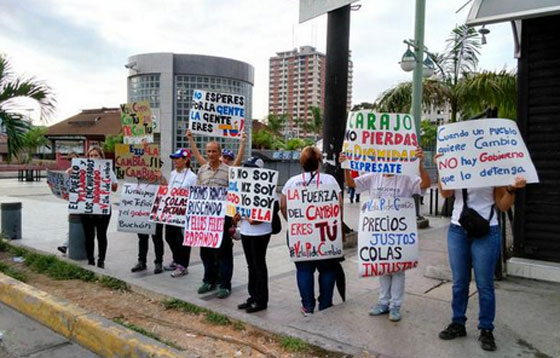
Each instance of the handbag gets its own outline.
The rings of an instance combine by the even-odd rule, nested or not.
[[[272,226],[272,234],[277,234],[281,232],[282,228],[281,220],[279,214],[280,209],[279,206],[278,200],[277,199],[274,203],[273,211]]]
[[[490,227],[490,222],[493,216],[494,212],[494,205],[492,205],[491,212],[488,220],[482,217],[475,209],[469,208],[467,202],[468,198],[467,189],[462,189],[463,199],[463,208],[459,219],[459,223],[467,233],[469,238],[480,238],[484,236],[489,233]]]

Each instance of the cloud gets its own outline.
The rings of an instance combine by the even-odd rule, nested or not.
[[[46,80],[55,90],[58,96],[58,119],[63,119],[87,107],[116,105],[126,98],[126,72],[123,66],[129,56],[142,53],[165,52],[200,54],[228,57],[247,62],[255,67],[255,84],[253,94],[253,116],[260,119],[268,113],[268,60],[278,52],[310,44],[325,52],[327,16],[322,16],[303,24],[298,24],[298,0],[237,0],[190,1],[176,0],[158,1],[154,0],[128,1],[101,0],[88,2],[75,0],[5,0],[4,10],[0,15],[0,40],[3,49],[12,59],[16,68]],[[360,2],[363,8],[351,14],[351,45],[354,74],[353,102],[372,101],[384,90],[401,81],[411,79],[411,75],[401,71],[398,63],[406,47],[401,41],[414,35],[414,0],[389,1],[369,0]],[[455,12],[466,0],[428,2],[426,12],[426,44],[431,51],[441,52],[445,46],[445,40],[454,25],[464,22],[468,8],[455,16]],[[482,49],[481,66],[491,69],[514,66],[512,37],[508,25],[492,25],[487,45]]]

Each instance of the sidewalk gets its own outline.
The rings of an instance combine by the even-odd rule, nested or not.
[[[343,303],[335,292],[335,307],[304,318],[299,313],[300,302],[295,277],[295,268],[289,257],[285,242],[285,233],[274,235],[269,246],[267,256],[269,275],[270,302],[267,310],[250,315],[235,308],[247,298],[247,267],[240,243],[234,243],[234,270],[232,295],[223,301],[215,297],[215,292],[208,295],[197,295],[196,290],[201,283],[203,269],[197,248],[192,250],[189,276],[176,279],[170,277],[168,273],[153,276],[153,248],[150,246],[148,272],[133,274],[129,270],[137,261],[137,235],[116,232],[116,218],[119,209],[115,206],[108,234],[109,244],[104,273],[126,281],[137,288],[178,298],[211,309],[270,331],[296,336],[327,349],[340,350],[359,356],[363,350],[389,357],[487,357],[489,353],[482,351],[477,342],[478,332],[476,328],[478,309],[478,297],[473,283],[467,323],[468,338],[450,342],[438,340],[437,335],[450,321],[451,284],[445,281],[424,277],[425,269],[430,266],[448,268],[446,238],[448,219],[429,217],[430,228],[419,231],[421,259],[419,267],[407,273],[406,293],[402,321],[394,324],[385,317],[370,317],[367,309],[377,301],[378,279],[358,279],[356,249],[346,251],[345,267],[347,280],[347,302]],[[514,278],[497,283],[497,315],[495,335],[499,349],[491,357],[560,357],[560,285]],[[66,203],[51,195],[45,182],[34,183],[18,182],[12,179],[0,180],[0,202],[20,201],[23,205],[23,240],[15,243],[60,256],[55,248],[65,240],[68,229]],[[356,229],[359,205],[346,202],[344,215],[347,224]],[[167,246],[163,262],[169,263],[171,256]],[[84,261],[77,263],[90,269]]]

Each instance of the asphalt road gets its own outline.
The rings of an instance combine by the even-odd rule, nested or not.
[[[0,304],[0,333],[3,337],[0,341],[0,358],[18,358],[22,357],[31,358],[99,358],[99,356],[85,349],[37,322],[1,303]]]

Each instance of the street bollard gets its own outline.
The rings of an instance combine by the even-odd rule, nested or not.
[[[22,219],[21,215],[22,203],[20,202],[16,202],[14,203],[1,203],[0,206],[1,214],[2,236],[6,237],[7,239],[14,240],[22,238]]]
[[[75,260],[83,260],[87,258],[85,247],[85,238],[82,224],[80,215],[75,214],[71,214],[68,216],[69,228],[68,253],[68,258]]]

